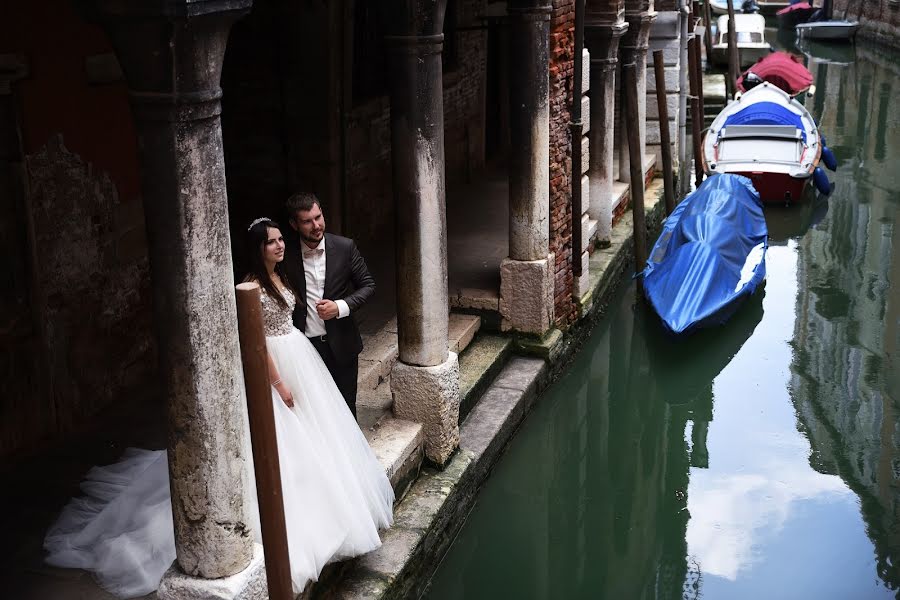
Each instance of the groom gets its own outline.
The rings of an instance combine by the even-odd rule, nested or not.
[[[290,283],[297,295],[297,303],[293,313],[293,325],[306,334],[322,358],[355,418],[356,406],[358,356],[362,349],[362,341],[357,327],[350,313],[359,309],[375,292],[375,282],[353,240],[325,232],[325,222],[319,201],[314,194],[300,192],[287,199],[285,206],[291,228],[298,234],[286,242],[283,266]]]

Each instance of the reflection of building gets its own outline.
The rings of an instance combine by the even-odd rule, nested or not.
[[[862,512],[877,553],[879,574],[894,590],[900,586],[900,435],[898,413],[900,378],[897,360],[900,295],[890,289],[900,281],[900,227],[896,202],[900,181],[895,162],[900,153],[900,121],[889,105],[896,74],[858,47],[857,63],[828,71],[827,91],[821,126],[838,155],[837,192],[830,204],[827,226],[809,231],[799,242],[798,296],[792,388],[797,410],[813,449],[812,466],[821,472],[839,474],[861,498]],[[859,89],[848,93],[854,70]]]

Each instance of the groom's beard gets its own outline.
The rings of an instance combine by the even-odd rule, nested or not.
[[[300,233],[301,240],[305,243],[309,245],[314,245],[312,246],[318,245],[324,236],[324,231],[322,231],[318,237],[313,237],[301,234]]]

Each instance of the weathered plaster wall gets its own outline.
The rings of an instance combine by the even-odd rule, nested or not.
[[[894,47],[900,48],[900,0],[834,0],[834,16],[840,18],[846,10],[847,17],[859,20],[862,25],[857,36],[885,44]]]
[[[42,438],[72,429],[109,404],[122,401],[151,384],[156,359],[151,339],[149,275],[139,181],[136,141],[124,83],[105,76],[111,49],[103,33],[75,13],[70,2],[59,0],[37,5],[19,2],[4,8],[0,21],[0,54],[21,54],[28,66],[29,75],[12,86],[12,106],[16,118],[0,121],[3,136],[18,128],[21,157],[13,164],[23,186],[16,198],[4,198],[2,202],[18,204],[20,210],[2,211],[3,230],[21,233],[16,263],[25,270],[28,289],[16,312],[1,315],[4,345],[0,357],[0,457],[32,446]]]
[[[571,170],[572,143],[568,126],[571,118],[571,105],[574,65],[574,0],[554,0],[550,33],[550,220],[550,251],[554,253],[556,263],[554,269],[554,300],[556,325],[563,327],[574,317],[572,261],[571,202],[572,191]]]

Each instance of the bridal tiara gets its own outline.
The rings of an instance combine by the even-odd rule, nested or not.
[[[249,231],[256,225],[263,222],[269,221],[271,220],[267,217],[261,217],[256,219],[252,222],[251,223],[247,229],[247,231]]]

